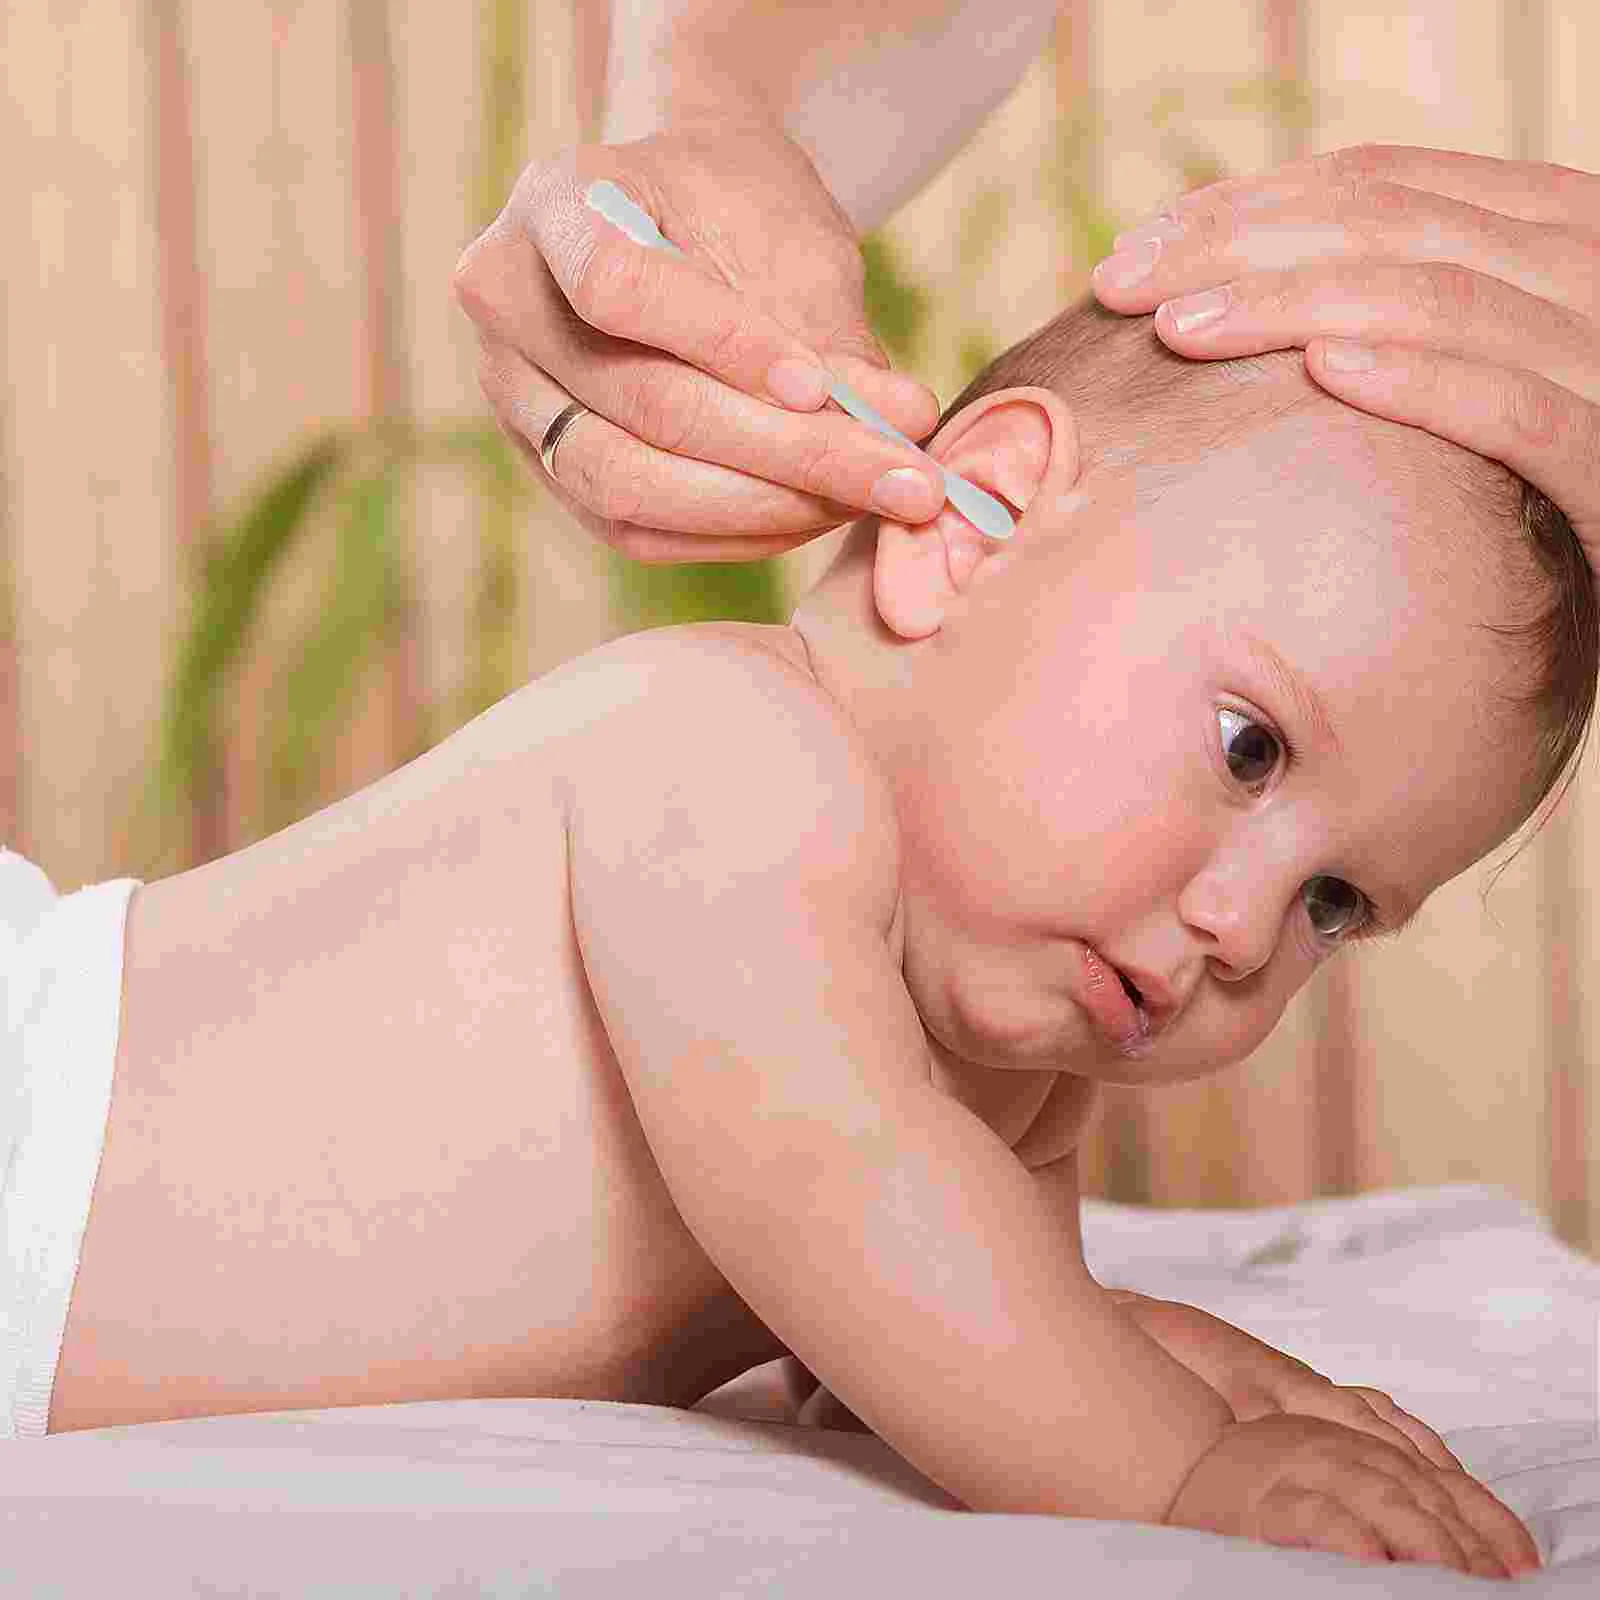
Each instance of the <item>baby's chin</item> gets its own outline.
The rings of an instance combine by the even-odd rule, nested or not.
[[[948,1070],[975,1069],[1022,1072],[1050,1071],[1126,1087],[1155,1087],[1183,1083],[1206,1077],[1242,1061],[1271,1029],[1254,1029],[1249,1037],[1229,1041],[1213,1040],[1196,1056],[1198,1041],[1191,1032],[1182,1043],[1171,1034],[1152,1042],[1146,1055],[1136,1058],[1119,1055],[1098,1034],[1089,1020],[1068,997],[1058,995],[1031,996],[1004,1016],[983,1014],[948,991],[925,996],[907,973],[907,986],[922,1023],[931,1058]]]
[[[925,1007],[913,992],[932,1056],[948,1069],[977,1068],[1002,1071],[1067,1073],[1114,1084],[1143,1085],[1162,1078],[1149,1062],[1113,1058],[1069,1000],[1054,999],[1048,1016],[1041,1005],[1036,1020],[1018,1014],[1003,1020],[971,1017],[944,1002]]]

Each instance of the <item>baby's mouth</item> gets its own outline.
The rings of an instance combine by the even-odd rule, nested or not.
[[[1072,984],[1072,997],[1087,1015],[1106,1044],[1124,1056],[1142,1056],[1149,1048],[1153,1031],[1142,1001],[1142,992],[1111,962],[1088,945],[1076,941],[1079,950],[1078,972]],[[1104,980],[1114,973],[1123,998],[1119,999]]]

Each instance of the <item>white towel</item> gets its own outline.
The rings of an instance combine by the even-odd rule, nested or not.
[[[50,1397],[104,1136],[118,1036],[126,908],[137,879],[98,883],[61,897],[38,865],[0,846],[0,1275],[0,1439],[41,1437],[46,1433]]]

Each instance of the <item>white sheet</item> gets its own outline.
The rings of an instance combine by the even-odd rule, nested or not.
[[[1406,1563],[1371,1568],[1334,1556],[1139,1524],[965,1513],[874,1437],[710,1414],[721,1403],[737,1408],[736,1385],[691,1412],[570,1400],[439,1402],[147,1424],[0,1444],[0,1593],[35,1596],[88,1594],[507,1595],[555,1591],[564,1597],[756,1595],[964,1597],[999,1580],[1027,1592],[1154,1600],[1180,1594],[1247,1600],[1361,1595],[1454,1596],[1485,1592],[1487,1581]],[[1596,1433],[1600,1267],[1556,1243],[1535,1214],[1505,1190],[1456,1184],[1251,1212],[1157,1212],[1085,1201],[1085,1254],[1100,1280],[1202,1305],[1343,1381],[1374,1384],[1423,1419],[1530,1525],[1547,1565],[1517,1590],[1535,1596],[1600,1595],[1600,1433]]]

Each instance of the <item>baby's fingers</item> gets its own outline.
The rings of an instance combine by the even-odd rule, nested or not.
[[[1391,1558],[1443,1565],[1468,1574],[1503,1577],[1506,1571],[1469,1525],[1453,1508],[1451,1500],[1405,1468],[1392,1473],[1385,1467],[1368,1466],[1354,1469],[1354,1478],[1346,1494],[1347,1505],[1369,1522],[1383,1540]],[[1428,1470],[1428,1479],[1442,1475]]]
[[[1370,1387],[1334,1384],[1316,1374],[1307,1379],[1285,1387],[1280,1395],[1284,1409],[1298,1414],[1316,1416],[1355,1429],[1402,1451],[1414,1464],[1461,1470],[1461,1464],[1430,1429],[1397,1407],[1390,1397]]]
[[[1468,1473],[1439,1469],[1429,1474],[1435,1484],[1450,1496],[1460,1517],[1475,1533],[1485,1539],[1511,1576],[1540,1569],[1542,1561],[1537,1544],[1521,1519],[1483,1484]]]
[[[1263,1541],[1286,1548],[1308,1549],[1343,1555],[1365,1562],[1382,1563],[1390,1560],[1386,1543],[1368,1521],[1331,1495],[1289,1483],[1278,1483],[1262,1501],[1257,1511],[1257,1533]]]
[[[1425,1505],[1451,1522],[1458,1538],[1469,1551],[1487,1550],[1504,1570],[1496,1576],[1537,1569],[1541,1562],[1536,1545],[1524,1524],[1489,1489],[1471,1475],[1431,1428],[1396,1405],[1387,1394],[1366,1386],[1342,1386],[1338,1393],[1359,1398],[1372,1412],[1391,1443],[1396,1430],[1405,1436],[1405,1454],[1420,1453],[1433,1469],[1426,1474],[1430,1493],[1418,1492]],[[1370,1434],[1374,1429],[1351,1422]]]
[[[1431,1465],[1443,1469],[1464,1472],[1463,1464],[1452,1454],[1438,1435],[1422,1421],[1396,1405],[1390,1396],[1371,1387],[1350,1385],[1345,1389],[1362,1400],[1381,1421],[1402,1434]]]
[[[1308,1482],[1281,1481],[1265,1496],[1256,1510],[1259,1536],[1274,1544],[1331,1551],[1366,1561],[1405,1560],[1442,1565],[1470,1575],[1505,1577],[1502,1567],[1453,1514],[1442,1497],[1432,1510],[1413,1493],[1412,1475],[1347,1460],[1326,1462],[1320,1489]]]

